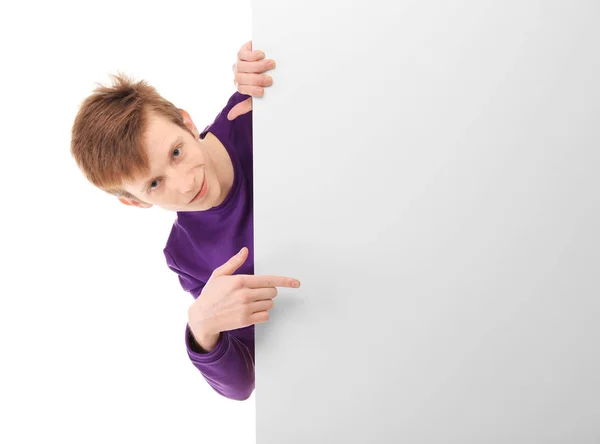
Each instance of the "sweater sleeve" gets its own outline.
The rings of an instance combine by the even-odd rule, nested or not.
[[[216,392],[229,399],[242,401],[248,399],[254,390],[255,384],[254,361],[254,335],[253,329],[240,329],[235,332],[246,333],[247,339],[229,332],[221,332],[217,346],[209,353],[199,353],[189,327],[187,325],[185,339],[189,357],[193,364],[202,374],[206,380]]]
[[[215,348],[209,352],[204,352],[197,346],[190,329],[186,324],[185,335],[185,342],[188,355],[192,363],[200,372],[208,383],[216,392],[229,399],[242,401],[248,399],[254,390],[255,384],[254,361],[254,326],[236,330],[221,332]],[[200,297],[205,284],[197,280],[181,270],[170,253],[165,248],[164,252],[169,268],[177,273],[181,284],[184,290],[192,294],[195,299]]]

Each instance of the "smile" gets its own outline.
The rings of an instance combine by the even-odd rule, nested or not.
[[[193,203],[203,198],[207,193],[208,188],[207,185],[206,175],[205,174],[202,185],[200,189],[193,199],[189,203]]]

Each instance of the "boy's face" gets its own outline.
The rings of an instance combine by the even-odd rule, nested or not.
[[[124,204],[147,208],[153,205],[172,211],[200,211],[210,209],[220,203],[221,187],[213,164],[195,126],[186,112],[182,110],[184,122],[192,134],[162,116],[150,112],[146,133],[143,139],[143,144],[149,160],[150,170],[149,175],[122,183],[122,188],[138,198],[142,202],[120,197],[118,198]]]

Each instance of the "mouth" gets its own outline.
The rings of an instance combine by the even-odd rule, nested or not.
[[[205,174],[202,185],[199,191],[198,192],[190,202],[191,203],[198,201],[204,197],[207,193],[208,188],[207,187],[206,175]]]

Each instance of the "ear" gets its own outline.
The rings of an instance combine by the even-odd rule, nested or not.
[[[184,123],[186,126],[192,133],[196,139],[198,139],[200,134],[192,120],[191,117],[188,112],[182,109],[179,109],[184,121]]]
[[[152,204],[144,203],[146,202],[141,202],[137,200],[125,198],[123,197],[118,197],[118,200],[122,203],[129,206],[133,206],[141,208],[149,208],[153,206]]]

